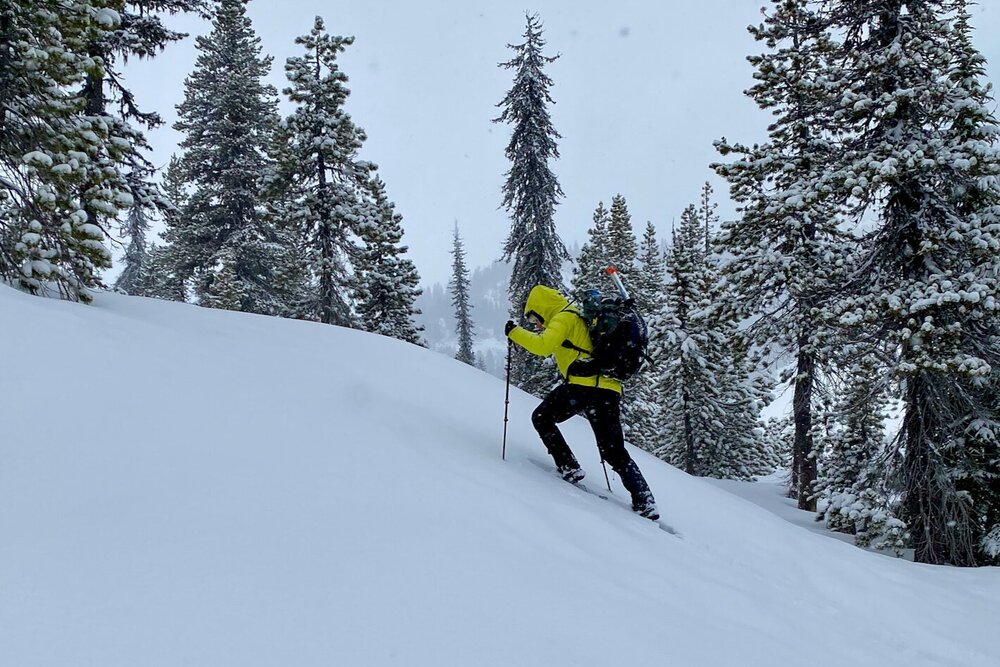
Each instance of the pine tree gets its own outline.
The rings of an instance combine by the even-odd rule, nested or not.
[[[140,286],[145,283],[145,275],[150,268],[148,264],[148,251],[146,245],[146,234],[149,229],[149,221],[141,206],[133,206],[127,219],[124,230],[126,236],[130,241],[125,253],[124,262],[125,266],[114,284],[114,289],[126,294],[139,295]]]
[[[769,129],[769,142],[750,147],[722,141],[716,144],[723,156],[735,152],[740,158],[733,163],[712,165],[730,184],[732,197],[740,206],[741,218],[724,224],[718,239],[719,250],[731,256],[723,274],[734,297],[734,317],[755,317],[750,333],[757,346],[795,356],[793,411],[795,428],[791,495],[797,498],[800,509],[815,509],[816,452],[812,438],[813,393],[821,377],[825,341],[821,312],[837,289],[838,261],[843,256],[835,211],[815,182],[831,157],[828,136],[815,127],[828,105],[817,80],[832,48],[807,0],[772,0],[773,7],[762,25],[749,28],[754,37],[771,47],[771,53],[748,58],[756,69],[757,84],[747,92],[760,107],[778,116]],[[706,183],[701,211],[707,227],[711,221],[707,200],[711,191]]]
[[[513,318],[519,318],[530,288],[540,284],[562,290],[561,266],[570,256],[555,231],[554,210],[562,191],[548,161],[559,157],[556,141],[560,136],[553,126],[546,106],[553,102],[549,91],[552,81],[542,68],[558,58],[541,55],[545,44],[538,15],[528,15],[524,43],[509,46],[515,53],[515,57],[499,66],[516,71],[513,85],[499,105],[503,113],[493,121],[513,124],[512,137],[504,153],[511,163],[503,188],[503,205],[511,216],[512,225],[503,250],[503,259],[514,263],[509,289]],[[552,375],[541,360],[517,349],[513,382],[523,389],[539,393],[548,389]]]
[[[957,466],[956,485],[959,493],[968,494],[973,511],[969,515],[969,521],[975,524],[972,532],[978,536],[976,563],[1000,565],[1000,422],[1000,373],[992,361],[990,376],[974,383],[970,389],[974,392],[976,403],[987,408],[983,414],[973,416],[965,443],[967,454],[964,462]],[[971,98],[981,102],[990,100],[990,90],[982,84],[986,76],[985,59],[972,45],[972,28],[968,2],[958,1],[953,40],[957,54],[950,81]],[[997,220],[998,192],[996,188],[981,187],[969,190],[960,187],[955,190],[958,211],[988,224]],[[956,133],[961,140],[972,142],[988,139],[988,133],[984,134],[984,123],[992,123],[982,115],[982,106],[968,105],[959,109],[954,124]],[[987,343],[987,349],[1000,350],[1000,318],[995,317],[977,332]],[[995,269],[991,275],[998,277]]]
[[[352,327],[357,324],[353,303],[357,286],[352,277],[352,264],[358,257],[360,240],[369,226],[378,226],[380,213],[371,202],[371,182],[377,166],[359,158],[358,154],[367,136],[343,108],[351,92],[346,85],[348,78],[337,62],[337,56],[353,43],[355,38],[331,35],[327,32],[322,18],[316,17],[310,34],[296,38],[296,43],[304,48],[305,54],[287,59],[285,70],[290,85],[283,92],[296,107],[276,137],[277,168],[270,187],[280,193],[275,204],[275,215],[283,224],[296,231],[302,240],[305,260],[314,283],[302,316],[326,323]]]
[[[285,233],[266,222],[260,200],[264,175],[268,167],[267,153],[277,121],[275,89],[262,81],[270,69],[271,57],[260,57],[260,41],[253,30],[245,9],[246,0],[219,0],[210,36],[197,38],[198,55],[195,71],[185,80],[185,99],[178,107],[179,119],[173,127],[186,135],[181,142],[180,175],[189,187],[186,204],[174,224],[169,224],[165,237],[169,243],[175,273],[184,280],[192,279],[194,295],[201,304],[231,307],[250,312],[278,315],[290,314],[296,293],[293,244]],[[224,278],[216,286],[216,277]]]
[[[162,207],[164,203],[151,179],[156,169],[142,153],[152,151],[141,128],[152,130],[163,124],[159,113],[142,111],[115,65],[131,58],[152,58],[164,50],[169,43],[183,39],[188,35],[171,30],[164,25],[162,16],[190,12],[206,15],[208,0],[132,0],[114,4],[119,20],[114,28],[88,44],[88,55],[104,64],[103,68],[90,70],[83,89],[87,115],[100,118],[110,137],[114,137],[115,153],[106,157],[98,169],[105,172],[115,171],[114,163],[121,163],[118,187],[128,191],[135,207],[142,209],[142,214]],[[98,212],[85,207],[90,224],[98,224]],[[84,191],[103,186],[87,178],[81,185]],[[136,229],[129,220],[121,232],[126,237]]]
[[[698,215],[704,226],[705,252],[707,256],[711,251],[711,243],[713,235],[712,229],[719,224],[719,217],[716,212],[718,204],[714,201],[713,197],[714,191],[709,182],[706,182],[702,189],[698,210]]]
[[[449,283],[449,288],[452,294],[452,304],[455,309],[456,332],[458,339],[458,349],[455,358],[460,361],[475,366],[476,362],[473,347],[474,326],[471,317],[471,305],[469,301],[469,282],[468,271],[465,261],[465,252],[456,221],[454,231],[452,255],[453,259],[451,279]]]
[[[106,114],[89,106],[85,88],[90,79],[104,76],[109,63],[90,53],[92,44],[103,43],[121,22],[111,0],[83,0],[60,7],[59,11],[43,11],[33,2],[10,0],[0,7],[0,184],[0,277],[16,281],[32,293],[54,288],[65,298],[89,302],[88,288],[100,286],[99,270],[110,267],[111,255],[105,244],[113,219],[134,203],[124,184],[125,150],[112,130],[116,123]]]
[[[892,457],[902,481],[902,510],[919,563],[978,564],[998,509],[989,489],[995,468],[998,420],[995,395],[987,392],[1000,365],[1000,350],[995,345],[998,316],[993,305],[1000,296],[1000,263],[997,206],[1000,154],[996,147],[997,129],[988,88],[979,84],[981,59],[968,38],[968,14],[963,0],[909,2],[833,0],[827,4],[828,31],[840,38],[837,67],[826,71],[829,127],[836,127],[837,146],[818,181],[859,227],[875,213],[876,225],[863,233],[858,267],[878,269],[856,272],[838,320],[849,327],[859,349],[873,339],[885,343],[879,351],[897,381],[904,412],[897,442],[902,457]]]
[[[886,491],[881,475],[883,465],[880,460],[891,453],[887,451],[885,432],[886,386],[881,380],[884,370],[869,357],[844,366],[843,379],[838,382],[840,396],[823,433],[817,439],[823,453],[816,487],[820,517],[831,530],[855,535],[857,545],[900,550],[904,545],[904,525],[896,516],[898,505]]]
[[[645,319],[650,327],[665,306],[665,269],[663,255],[652,222],[647,222],[638,258],[640,269],[634,273],[629,290],[639,312]],[[657,398],[657,381],[658,367],[645,363],[639,373],[629,382],[628,393],[633,396],[627,421],[628,437],[631,443],[653,452],[658,440],[661,407]]]
[[[694,206],[689,206],[683,213],[669,256],[665,306],[654,319],[651,345],[658,375],[656,383],[660,417],[660,430],[654,453],[691,474],[723,478],[746,479],[772,470],[777,461],[766,440],[758,418],[766,388],[756,374],[753,359],[741,345],[735,321],[720,316],[717,270],[704,255],[703,225]]]
[[[664,286],[665,274],[664,257],[655,227],[652,223],[647,221],[639,252],[638,260],[640,269],[631,282],[632,288],[630,292],[635,300],[640,313],[650,315],[660,310],[664,302]]]
[[[173,262],[172,254],[168,246],[154,246],[150,247],[146,255],[141,279],[133,287],[132,294],[142,296],[185,302],[187,298],[185,282]],[[160,184],[161,204],[158,208],[158,214],[168,230],[179,226],[187,201],[186,187],[181,172],[180,160],[176,155],[172,155],[162,176]]]
[[[603,258],[606,256],[607,230],[611,215],[600,201],[592,217],[592,225],[588,230],[588,239],[581,248],[573,269],[571,284],[572,293],[578,297],[586,289],[597,288],[607,264]]]
[[[605,262],[604,266],[614,266],[620,273],[624,280],[630,280],[633,272],[638,253],[638,248],[626,200],[621,194],[617,194],[612,199],[605,251],[605,256],[601,258]]]
[[[143,262],[139,277],[129,293],[133,295],[185,302],[184,284],[174,274],[168,249],[164,246],[154,245],[150,246]]]
[[[694,207],[689,207],[682,213],[680,228],[675,231],[668,261],[665,306],[652,323],[651,353],[658,369],[657,392],[661,409],[661,427],[654,454],[694,475],[708,474],[710,465],[707,461],[716,442],[713,432],[717,433],[722,418],[721,395],[717,378],[721,373],[716,352],[721,342],[713,332],[705,329],[698,313],[707,300],[708,276],[701,245],[700,228]]]
[[[415,324],[415,317],[421,313],[414,305],[421,292],[418,286],[419,276],[413,262],[405,257],[408,248],[402,245],[402,216],[395,212],[394,204],[388,200],[384,183],[377,177],[370,181],[368,194],[374,212],[370,217],[372,223],[363,227],[361,233],[363,248],[355,265],[358,288],[357,310],[363,330],[422,345],[420,337],[423,327]]]

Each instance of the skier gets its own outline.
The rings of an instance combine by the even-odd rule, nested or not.
[[[553,354],[561,376],[566,380],[545,397],[532,414],[532,421],[563,479],[575,484],[582,480],[585,474],[557,426],[577,414],[583,414],[591,424],[601,457],[619,476],[632,497],[632,510],[655,521],[659,516],[653,496],[645,479],[625,447],[620,418],[621,383],[614,379],[600,375],[586,351],[593,349],[587,325],[577,310],[555,289],[537,284],[530,292],[524,308],[525,319],[537,334],[508,320],[504,330],[508,338],[533,354],[544,357]]]

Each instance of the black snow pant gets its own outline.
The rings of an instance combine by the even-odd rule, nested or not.
[[[620,418],[620,393],[607,389],[571,384],[562,384],[550,393],[535,410],[532,415],[532,422],[557,467],[562,470],[579,468],[579,464],[560,431],[557,425],[578,414],[585,416],[591,425],[601,457],[619,476],[632,497],[633,507],[640,507],[653,503],[653,497],[646,481],[625,447]]]

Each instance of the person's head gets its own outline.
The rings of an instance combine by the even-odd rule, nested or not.
[[[528,311],[525,316],[526,321],[529,327],[535,331],[539,331],[544,328],[545,324],[543,318],[534,311]]]
[[[531,315],[535,318],[539,329],[544,328],[551,319],[562,310],[569,306],[568,300],[556,290],[550,287],[542,285],[537,285],[529,292],[523,311],[526,320],[531,324]]]

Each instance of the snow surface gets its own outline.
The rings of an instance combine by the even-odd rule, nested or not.
[[[1000,568],[962,569],[926,566],[861,550],[815,530],[802,513],[792,522],[760,506],[772,504],[791,516],[774,480],[750,486],[694,478],[633,449],[677,538],[622,507],[624,492],[616,481],[610,502],[585,494],[530,462],[546,458],[528,418],[537,400],[512,389],[506,462],[500,459],[505,383],[439,354],[391,339],[339,328],[99,293],[91,306],[32,297],[0,285],[0,403],[4,420],[0,454],[0,666],[57,666],[554,666],[900,665],[974,667],[998,664]],[[588,425],[574,418],[564,430],[596,489],[604,480]]]

